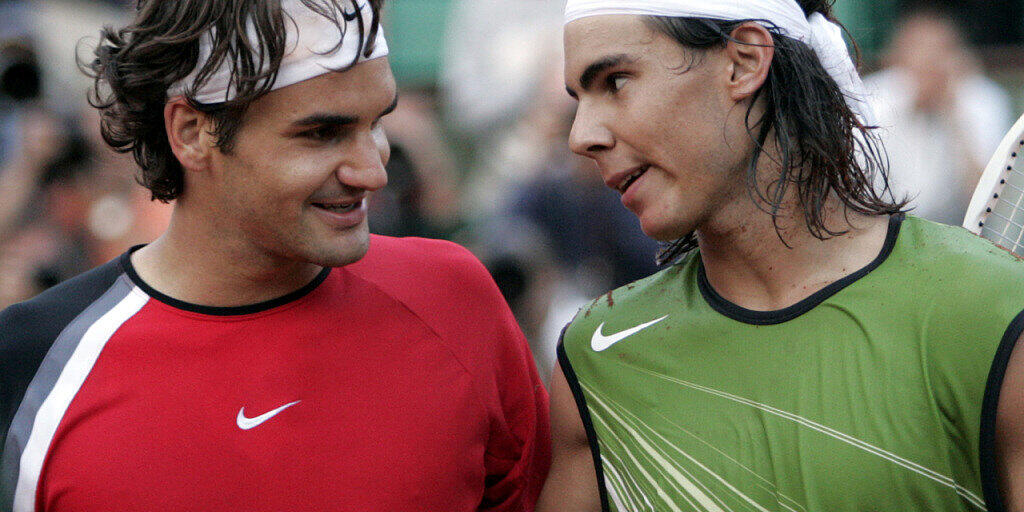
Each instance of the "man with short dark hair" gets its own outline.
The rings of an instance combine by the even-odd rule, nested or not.
[[[369,236],[366,217],[366,197],[386,184],[388,145],[379,121],[397,105],[396,89],[378,19],[380,1],[357,4],[344,0],[142,0],[133,24],[118,31],[107,29],[91,65],[106,141],[120,151],[132,151],[141,168],[140,179],[159,200],[175,202],[171,225],[159,239],[0,314],[0,511],[330,510],[433,511],[531,511],[549,462],[546,397],[522,335],[487,271],[465,250],[447,242]]]

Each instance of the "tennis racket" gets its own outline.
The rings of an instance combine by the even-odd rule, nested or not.
[[[1006,135],[986,167],[972,198],[964,222],[965,228],[1020,256],[1024,256],[1024,116],[1022,116]]]

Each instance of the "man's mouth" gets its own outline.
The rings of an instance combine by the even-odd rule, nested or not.
[[[339,213],[344,213],[352,211],[358,208],[362,205],[362,198],[361,200],[342,202],[314,202],[311,204],[315,207],[323,209],[330,212]]]
[[[630,186],[635,182],[649,169],[650,165],[646,165],[637,169],[633,172],[624,178],[619,184],[617,188],[620,193],[625,193]]]

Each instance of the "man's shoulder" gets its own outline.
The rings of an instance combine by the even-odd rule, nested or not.
[[[467,249],[455,243],[442,240],[408,237],[399,238],[373,235],[371,239],[370,248],[366,256],[361,260],[346,268],[376,283],[388,283],[404,286],[416,283],[420,286],[433,286],[448,287],[461,280],[463,286],[482,280],[490,282],[489,275],[480,261]]]
[[[61,334],[77,317],[105,294],[123,273],[118,262],[111,262],[56,286],[30,300],[13,305],[0,312],[0,442],[6,435],[6,431],[15,409],[50,349]]]
[[[1024,308],[1024,260],[999,246],[960,227],[948,226],[909,216],[903,226],[901,236],[904,248],[899,261],[886,276],[886,286],[895,292],[910,294],[906,302],[926,307],[935,318],[956,318],[964,324],[974,320],[981,324],[987,323],[1004,324]]]
[[[47,290],[31,299],[11,306],[0,312],[0,352],[10,350],[20,341],[27,339],[51,338],[56,336],[66,325],[106,292],[123,273],[120,263],[115,260],[70,279]]]
[[[1024,260],[1004,248],[961,227],[944,225],[909,215],[901,228],[904,233],[901,237],[906,236],[907,266],[918,272],[931,274],[944,273],[946,277],[957,277],[944,280],[950,284],[961,285],[977,280],[1012,286],[1024,283]]]
[[[415,264],[435,266],[454,266],[476,262],[475,258],[469,250],[453,242],[444,240],[412,237],[392,237],[377,235],[372,235],[369,250],[365,258],[354,265],[367,264],[380,264],[384,265],[401,264]]]
[[[474,373],[494,371],[493,363],[520,342],[518,327],[498,288],[484,266],[466,249],[452,242],[414,238],[394,238],[374,236],[366,258],[345,268],[352,274],[375,287],[412,312],[440,338]]]
[[[455,311],[462,316],[486,316],[498,310],[507,308],[495,283],[482,263],[468,250],[452,242],[418,238],[397,238],[374,236],[371,240],[371,246],[366,258],[345,268],[351,273],[376,287],[420,315],[432,319],[447,317]]]
[[[695,279],[697,255],[695,251],[678,263],[644,278],[610,291],[592,300],[583,306],[563,332],[563,344],[571,339],[585,344],[589,342],[591,334],[604,325],[614,326],[619,324],[631,326],[641,324],[659,316],[669,307],[675,308],[684,307],[689,296],[696,291],[694,286],[686,286]]]

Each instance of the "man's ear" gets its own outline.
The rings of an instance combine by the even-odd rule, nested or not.
[[[731,98],[737,102],[747,99],[760,89],[765,82],[774,57],[774,39],[767,29],[755,22],[747,22],[736,28],[731,35],[731,40],[727,41],[726,54],[730,61],[732,70],[731,78],[728,85]]]
[[[202,172],[208,169],[211,153],[215,147],[210,125],[211,119],[188,104],[184,98],[177,98],[168,102],[165,106],[164,112],[165,128],[171,149],[185,170]]]

